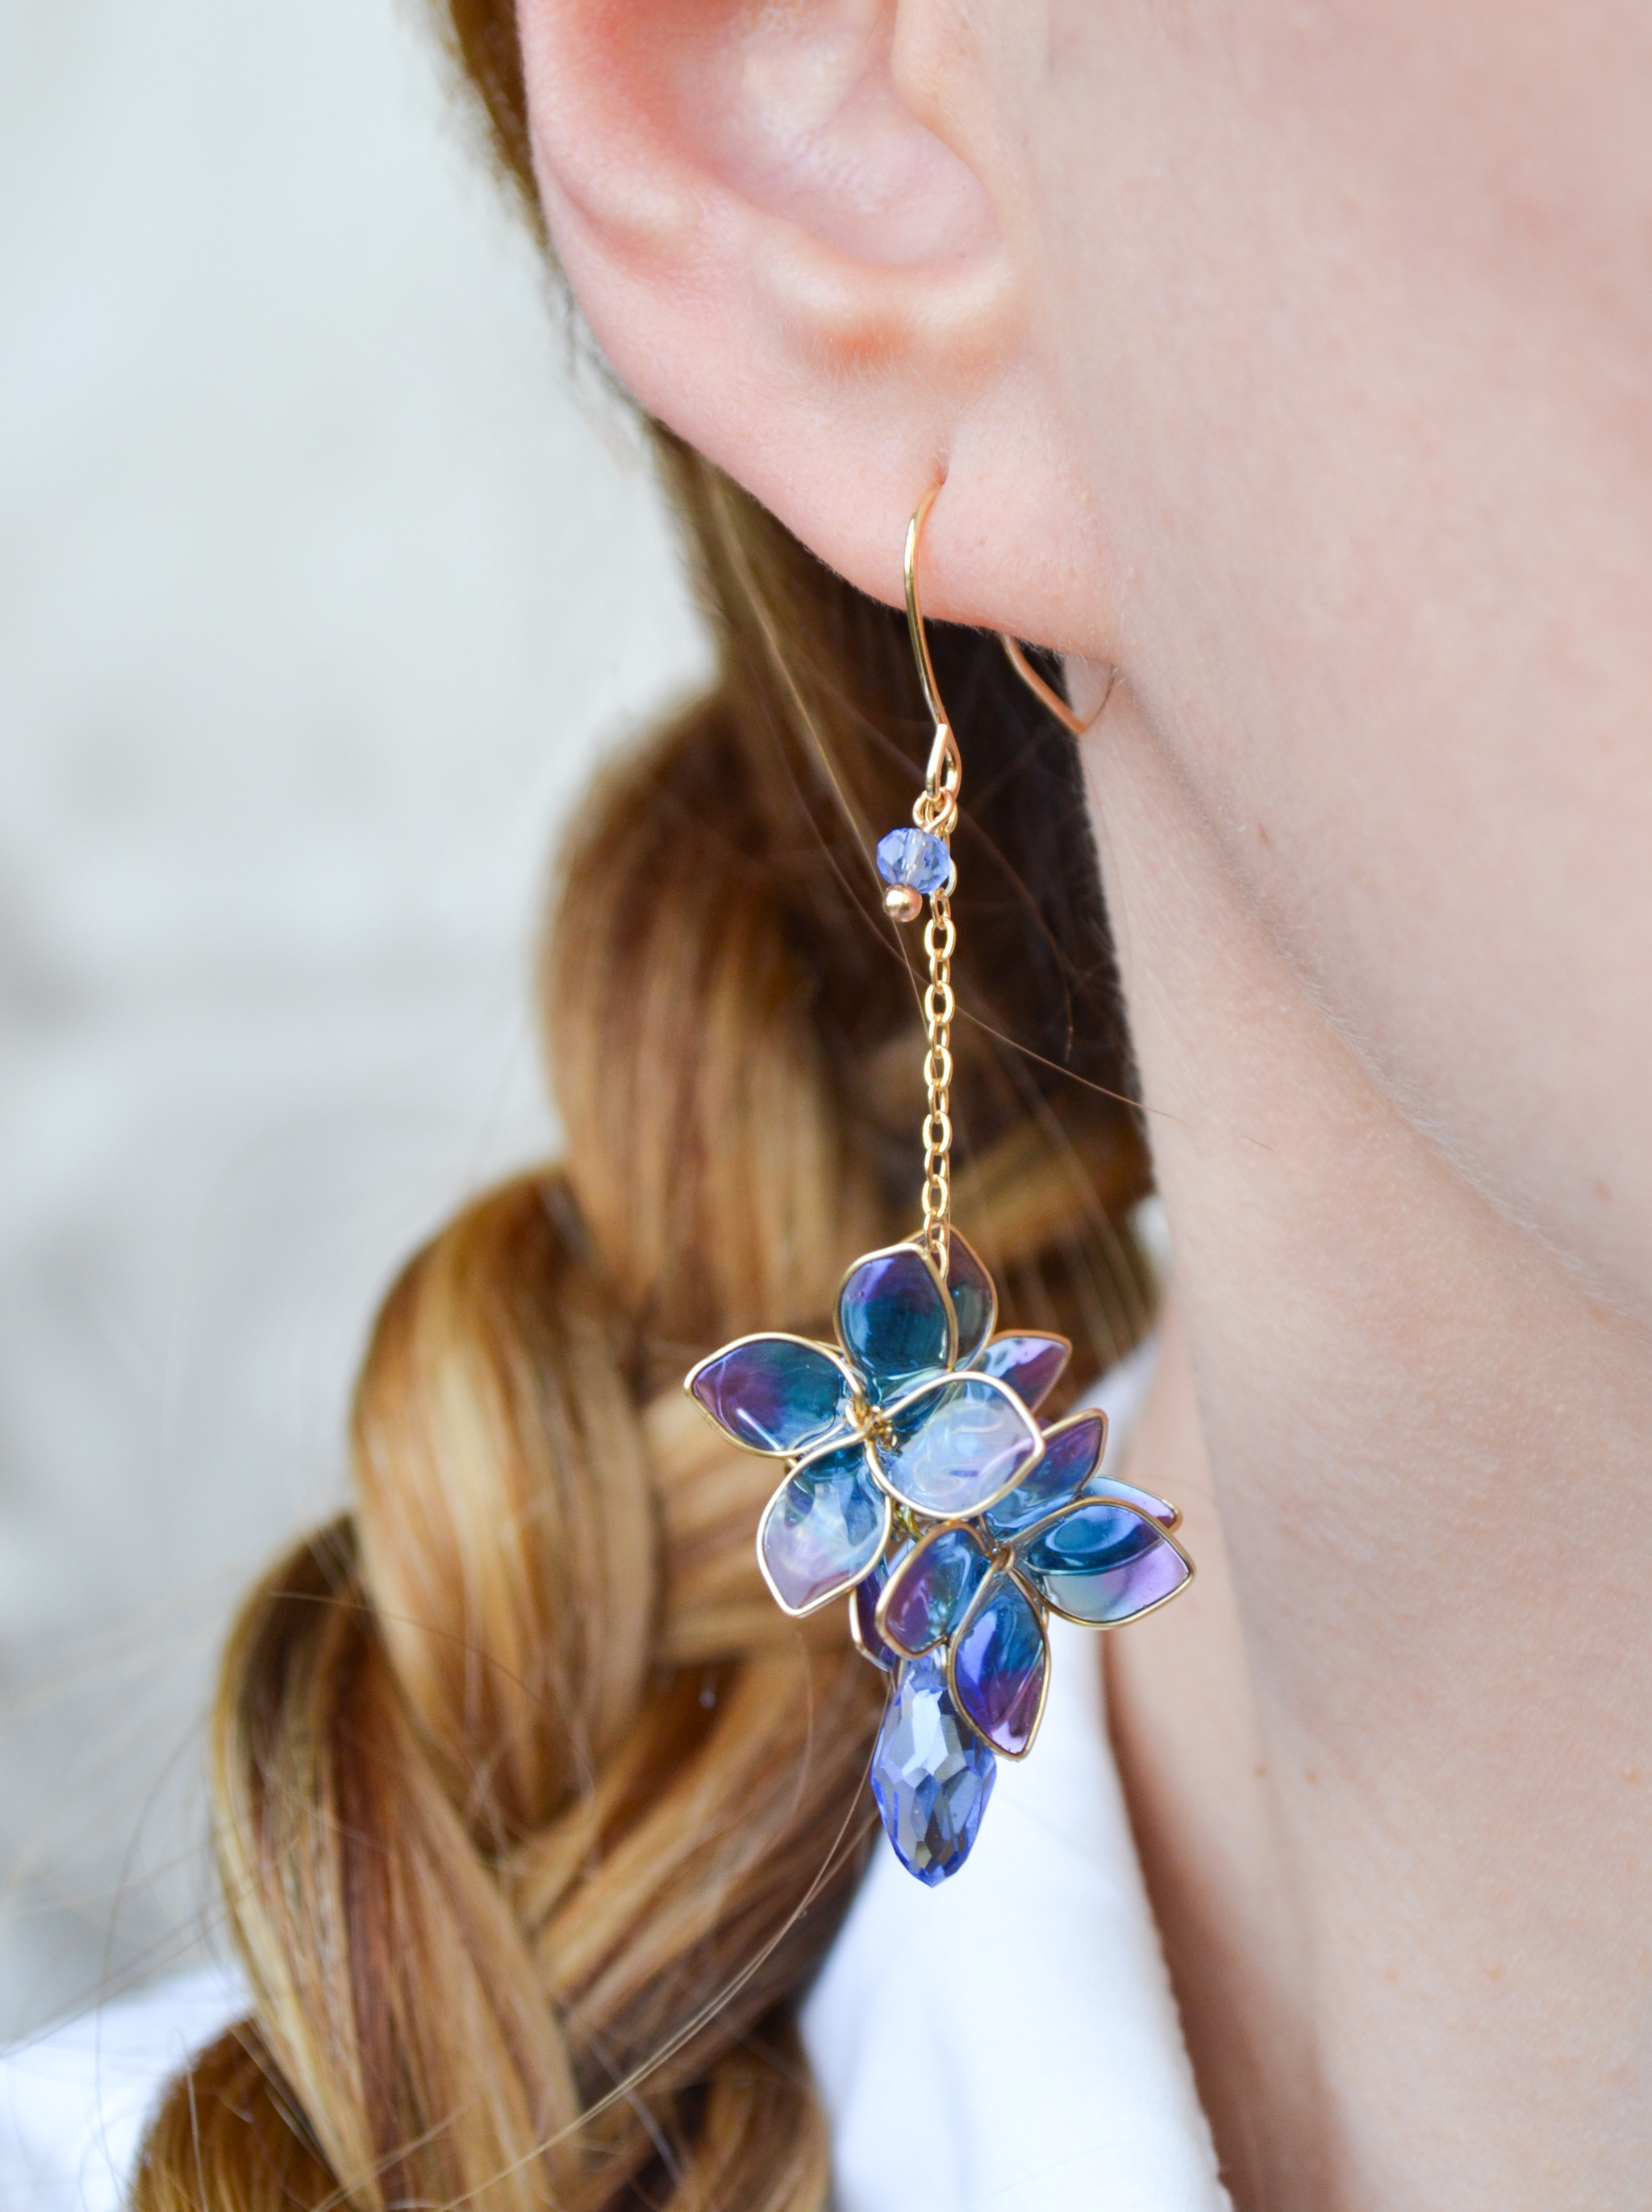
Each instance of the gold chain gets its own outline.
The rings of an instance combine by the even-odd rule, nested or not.
[[[927,1109],[923,1125],[925,1162],[922,1203],[926,1243],[944,1279],[947,1274],[951,1200],[950,1158],[952,1139],[950,1096],[954,1068],[949,1038],[956,1006],[950,971],[957,939],[948,895],[942,890],[932,896],[930,916],[923,939],[929,964],[929,980],[923,1000],[927,1040],[925,1069]]]

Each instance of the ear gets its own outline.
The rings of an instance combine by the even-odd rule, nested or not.
[[[1071,495],[1013,253],[1005,179],[994,171],[987,62],[951,0],[520,0],[520,23],[537,171],[554,244],[580,305],[613,367],[646,408],[750,489],[821,557],[866,592],[897,603],[905,522],[925,490],[945,479],[924,538],[925,604],[931,613],[1082,649],[1091,641],[1073,596],[1089,564],[1075,541],[1084,523]]]

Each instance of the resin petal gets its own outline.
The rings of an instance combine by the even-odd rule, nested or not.
[[[919,1513],[937,1519],[967,1518],[994,1503],[1013,1486],[1043,1451],[1043,1435],[1015,1395],[993,1379],[970,1372],[944,1376],[921,1385],[888,1413],[882,1433],[875,1432],[867,1443],[885,1485],[896,1498]]]
[[[771,1499],[760,1522],[757,1540],[758,1560],[772,1592],[786,1611],[797,1616],[811,1612],[846,1591],[875,1565],[888,1538],[891,1516],[889,1501],[872,1480],[861,1446],[852,1443],[834,1447],[799,1465]]]
[[[978,1370],[996,1376],[1013,1388],[1029,1410],[1035,1410],[1054,1386],[1069,1361],[1072,1346],[1066,1338],[1042,1332],[1008,1334],[995,1337],[985,1346],[974,1364]]]
[[[959,1710],[996,1749],[1015,1759],[1024,1755],[1032,1744],[1042,1714],[1048,1680],[1048,1650],[1042,1624],[1029,1596],[1011,1576],[995,1572],[981,1588],[951,1648],[950,1679]]]
[[[877,1607],[890,1576],[914,1548],[908,1540],[897,1547],[890,1556],[883,1559],[855,1587],[849,1598],[851,1638],[861,1655],[885,1671],[894,1673],[901,1663],[901,1656],[888,1644],[877,1627]]]
[[[954,1305],[957,1328],[957,1366],[971,1365],[997,1326],[997,1292],[991,1276],[974,1250],[956,1231],[949,1236],[948,1288]]]
[[[1134,1486],[1097,1474],[1084,1486],[1084,1497],[1114,1500],[1134,1507],[1137,1510],[1148,1516],[1167,1531],[1174,1531],[1181,1525],[1181,1510],[1169,1501]]]
[[[984,1522],[993,1538],[1008,1540],[1073,1498],[1102,1462],[1108,1427],[1106,1414],[1098,1409],[1089,1409],[1044,1431],[1044,1457],[1007,1497],[987,1510]]]
[[[1184,1585],[1193,1571],[1185,1556],[1154,1519],[1125,1504],[1084,1498],[1028,1532],[1017,1552],[1017,1564],[1054,1611],[1091,1626],[1112,1626],[1160,1605]]]
[[[962,1867],[975,1841],[996,1778],[994,1754],[963,1721],[954,1705],[941,1664],[932,1656],[903,1666],[877,1740],[871,1771],[872,1787],[889,1840],[903,1866],[927,1886],[936,1886]]]
[[[737,1443],[762,1453],[787,1455],[817,1447],[847,1422],[853,1382],[837,1358],[817,1345],[784,1334],[759,1334],[736,1341],[691,1369],[684,1386],[701,1407]]]
[[[883,1638],[908,1657],[916,1658],[946,1638],[964,1613],[988,1567],[988,1556],[970,1530],[957,1527],[938,1528],[925,1538],[887,1580],[887,1594],[881,1601],[879,1626]]]
[[[851,1269],[838,1296],[837,1326],[840,1342],[865,1384],[867,1397],[877,1405],[904,1395],[919,1379],[945,1370],[952,1363],[957,1340],[952,1307],[930,1257],[915,1245],[905,1244],[865,1256]]]

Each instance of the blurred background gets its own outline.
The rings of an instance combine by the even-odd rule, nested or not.
[[[595,763],[708,666],[660,502],[623,411],[579,363],[532,249],[489,177],[416,1],[0,0],[0,2040],[199,1958],[213,1938],[198,1741],[216,1647],[238,1593],[278,1544],[340,1500],[349,1384],[376,1299],[401,1258],[469,1189],[554,1144],[528,1013],[528,972],[549,855]]]

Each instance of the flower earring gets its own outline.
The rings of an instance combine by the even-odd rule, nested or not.
[[[935,732],[912,827],[890,830],[876,848],[887,912],[900,922],[916,921],[926,900],[922,1227],[908,1240],[859,1258],[840,1286],[832,1344],[774,1332],[741,1338],[695,1366],[683,1386],[716,1426],[738,1444],[787,1462],[757,1528],[757,1563],[783,1611],[801,1618],[847,1595],[853,1642],[894,1683],[872,1762],[871,1784],[889,1839],[906,1869],[931,1886],[956,1873],[974,1845],[1002,1757],[1019,1760],[1032,1748],[1049,1688],[1048,1618],[1109,1628],[1151,1611],[1186,1586],[1193,1566],[1174,1537],[1181,1516],[1168,1502],[1102,1474],[1107,1416],[1087,1409],[1045,1428],[1036,1416],[1072,1354],[1066,1339],[1045,1333],[999,1333],[993,1280],[951,1221],[951,961],[957,937],[950,904],[957,878],[949,843],[957,822],[963,761],[939,697],[920,602],[916,558],[932,490],[908,526],[904,568],[908,627]],[[1048,689],[1016,648],[1011,656],[1042,696]],[[1069,728],[1077,718],[1049,691]]]

